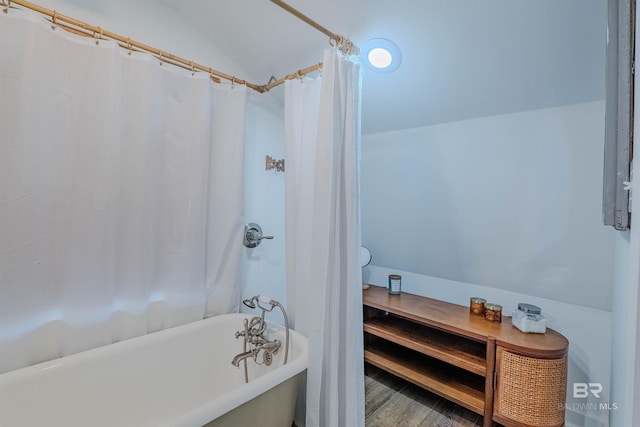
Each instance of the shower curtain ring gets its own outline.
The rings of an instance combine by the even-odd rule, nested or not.
[[[4,2],[4,0],[2,1],[2,5],[4,5],[5,6],[3,10],[5,14],[8,14],[8,11],[11,6],[11,1],[9,0],[7,0],[7,3]]]
[[[102,28],[98,27],[97,27],[99,31],[99,36],[94,30],[94,36],[96,45],[100,44],[99,43],[99,40],[102,39],[103,32]]]
[[[129,38],[127,38],[127,45],[128,51],[129,49],[128,55],[131,55],[132,54],[132,50],[131,39]]]
[[[210,79],[215,83],[221,83],[221,80],[214,75],[213,70],[210,66],[208,72],[209,70]]]
[[[192,71],[191,75],[194,76],[195,74],[194,61],[191,61],[191,73]]]
[[[159,56],[160,66],[164,65],[163,64],[163,51],[160,50],[159,52]]]
[[[52,30],[55,30],[56,28],[57,22],[56,24],[57,15],[57,11],[55,10],[53,10],[52,21],[52,27],[51,25]]]

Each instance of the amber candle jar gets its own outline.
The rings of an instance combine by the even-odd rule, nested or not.
[[[498,304],[486,303],[484,312],[485,320],[496,322],[501,322],[502,314],[502,306]]]
[[[471,297],[470,300],[470,311],[472,314],[479,315],[483,315],[485,310],[485,306],[486,300],[482,298],[478,297]]]

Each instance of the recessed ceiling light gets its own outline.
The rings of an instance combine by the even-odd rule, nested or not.
[[[377,68],[385,68],[389,66],[393,61],[393,57],[391,53],[386,49],[379,47],[373,49],[368,53],[367,58],[370,64]]]
[[[361,51],[361,61],[364,67],[377,72],[385,73],[389,73],[396,70],[401,65],[402,57],[400,50],[397,45],[389,40],[380,38],[377,38],[368,40]]]

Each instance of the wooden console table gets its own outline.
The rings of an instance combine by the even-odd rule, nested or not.
[[[484,416],[484,427],[492,426],[494,421],[508,427],[558,427],[564,425],[564,407],[566,395],[568,339],[548,327],[546,334],[529,334],[521,332],[512,325],[510,317],[503,316],[502,323],[486,321],[483,316],[471,314],[467,307],[406,293],[389,295],[386,288],[372,286],[363,292],[365,344],[365,361]]]

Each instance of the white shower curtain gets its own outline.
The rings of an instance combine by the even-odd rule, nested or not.
[[[10,10],[9,14],[0,14],[0,355],[0,373],[9,370],[195,320],[214,314],[235,310],[239,301],[238,281],[243,219],[243,146],[245,89],[216,86],[206,77],[162,65],[149,55],[122,50],[113,42],[88,39],[53,28],[40,17],[30,12]]]
[[[360,101],[361,73],[359,65],[342,56],[334,49],[326,49],[322,76],[316,79],[292,80],[285,83],[286,186],[287,285],[289,306],[295,327],[308,336],[310,345],[306,395],[306,427],[364,426],[364,393],[361,271],[358,257],[360,242],[359,177],[360,136]]]

